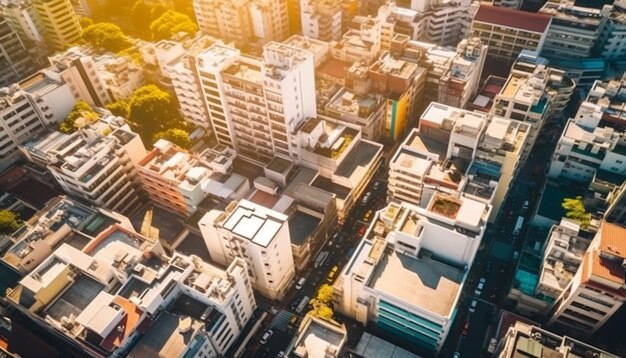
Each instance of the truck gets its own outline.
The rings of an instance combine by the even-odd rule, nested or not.
[[[513,235],[517,236],[520,232],[524,222],[524,218],[523,216],[519,216],[517,219],[513,232]]]

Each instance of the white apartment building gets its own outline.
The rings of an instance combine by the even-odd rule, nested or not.
[[[40,43],[44,42],[45,31],[40,19],[35,10],[32,0],[2,0],[0,3],[0,13],[18,35],[22,41],[31,41],[35,43]]]
[[[106,55],[96,61],[97,70],[103,81],[106,89],[110,96],[111,100],[120,100],[129,98],[135,90],[144,85],[144,77],[142,68],[133,62],[133,60],[127,57],[111,55]]]
[[[52,79],[41,72],[9,87],[0,89],[0,142],[0,167],[6,167],[13,163],[19,156],[18,146],[30,140],[48,128],[52,128],[69,114],[73,107],[75,102],[68,85],[57,79]]]
[[[223,356],[238,336],[251,317],[256,306],[245,263],[237,258],[224,269],[208,264],[197,257],[178,254],[168,258],[160,244],[118,225],[114,224],[88,243],[81,251],[65,243],[20,281],[10,293],[11,304],[34,320],[50,328],[90,356],[101,357],[120,354],[132,348],[129,356],[142,357],[159,351],[159,355],[200,357],[205,356]],[[172,311],[184,311],[179,317]],[[189,333],[183,340],[182,333]]]
[[[198,223],[201,232],[211,256],[218,264],[226,265],[238,258],[243,259],[247,265],[252,287],[264,296],[273,299],[279,299],[284,296],[295,274],[287,216],[245,200],[238,202],[232,202],[225,211],[213,210],[207,213]]]
[[[346,88],[341,88],[328,102],[324,107],[323,113],[332,118],[340,122],[353,124],[359,126],[364,138],[375,141],[379,139],[383,133],[383,128],[385,115],[386,101],[382,95],[376,94],[364,94],[360,95]]]
[[[471,35],[479,37],[488,47],[488,53],[491,58],[505,62],[513,62],[523,50],[535,51],[539,52],[542,48],[546,38],[551,19],[550,15],[531,13],[499,6],[480,5],[471,25]]]
[[[368,65],[376,59],[381,48],[382,34],[382,26],[384,19],[360,16],[355,16],[350,22],[349,28],[343,35],[341,39],[330,43],[332,57],[335,59],[352,63],[362,61]]]
[[[541,55],[550,58],[574,60],[588,58],[592,56],[592,52],[595,48],[604,24],[606,15],[603,10],[598,9],[575,6],[573,1],[568,1],[563,3],[547,2],[539,11],[539,13],[552,16],[547,35],[541,51]]]
[[[426,210],[404,202],[400,204],[392,203],[377,213],[363,239],[334,284],[334,298],[335,308],[364,325],[372,324],[382,331],[395,336],[406,343],[436,354],[441,348],[453,323],[454,315],[467,274],[483,235],[490,209],[488,205],[463,196],[457,197],[440,193],[434,195]]]
[[[328,42],[315,39],[296,34],[291,36],[283,42],[283,44],[312,52],[314,60],[314,66],[316,69],[330,58],[330,46]]]
[[[302,32],[303,36],[315,39],[329,42],[339,40],[342,36],[342,10],[341,6],[342,0],[303,0],[300,5],[300,9]]]
[[[557,301],[548,324],[556,328],[564,330],[576,337],[587,337],[592,335],[619,309],[626,299],[623,289],[625,284],[624,273],[624,260],[626,256],[626,228],[608,222],[604,222],[583,257],[582,262],[571,282]]]
[[[77,47],[73,47],[63,52],[55,55],[49,58],[51,66],[48,70],[58,73],[62,80],[68,84],[74,98],[83,100],[92,106],[103,107],[112,100],[108,91],[92,56],[92,51],[85,48]]]
[[[626,56],[626,28],[626,1],[622,0],[613,2],[612,8],[603,27],[599,43],[601,57],[608,60],[621,59]]]
[[[23,146],[22,150],[29,160],[46,166],[63,190],[72,197],[81,199],[90,204],[125,213],[129,213],[143,203],[139,181],[134,165],[146,156],[146,151],[140,137],[131,131],[120,117],[108,119],[108,123],[102,120],[92,125],[68,135],[55,132]]]
[[[63,51],[70,45],[79,41],[82,34],[82,29],[79,22],[70,0],[33,0],[34,7],[38,15],[45,30],[45,38],[50,49],[54,51]]]

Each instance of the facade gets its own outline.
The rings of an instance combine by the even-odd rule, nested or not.
[[[489,57],[503,62],[513,62],[524,49],[532,51],[540,51],[546,39],[551,20],[550,16],[543,14],[534,14],[504,7],[500,7],[487,5],[480,5],[471,25],[471,35],[479,37],[488,47],[488,53]]]
[[[40,43],[44,42],[45,31],[40,19],[35,10],[32,0],[4,0],[0,2],[0,13],[5,19],[13,31],[15,31],[22,41],[26,42],[30,41],[34,43]]]
[[[381,48],[382,36],[383,20],[377,17],[372,17],[356,16],[351,19],[348,30],[344,32],[340,40],[331,42],[330,44],[332,57],[338,60],[353,63],[363,61],[365,65],[369,65],[376,59]]]
[[[80,39],[82,34],[82,30],[75,12],[70,0],[32,0],[38,15],[45,30],[45,39],[50,49],[54,51],[60,51],[64,50],[71,45],[77,43]]]
[[[125,354],[135,357],[149,355],[156,351],[160,355],[179,356],[185,353],[189,356],[223,356],[235,340],[251,317],[256,306],[245,263],[237,258],[224,269],[209,264],[194,256],[175,254],[171,257],[166,256],[160,244],[114,223],[80,250],[64,243],[26,276],[9,292],[8,299],[13,306],[69,344],[73,345],[89,356],[100,357]],[[180,334],[189,333],[187,341]],[[181,316],[175,316],[174,312],[181,312]]]
[[[444,343],[453,321],[460,295],[467,276],[467,268],[472,262],[483,234],[486,221],[489,215],[489,206],[463,196],[456,197],[441,193],[433,196],[426,210],[407,203],[392,203],[377,213],[363,239],[334,284],[334,307],[344,314],[355,319],[364,325],[371,324],[411,346],[424,351],[436,354]],[[439,278],[432,284],[423,284],[430,281],[429,277]]]
[[[0,86],[2,87],[11,85],[32,74],[38,70],[41,64],[37,62],[37,57],[33,58],[17,33],[13,31],[5,19],[0,19]]]
[[[604,222],[584,255],[580,266],[570,283],[556,302],[548,324],[557,330],[563,330],[576,337],[587,337],[593,334],[619,309],[626,299],[626,295],[623,291],[624,283],[623,265],[626,249],[626,228],[608,222]]]
[[[328,42],[341,39],[342,33],[342,10],[341,6],[342,0],[327,1],[313,0],[307,0],[302,2],[300,7],[302,32],[303,36]]]
[[[212,258],[219,264],[227,265],[237,258],[243,259],[248,267],[252,287],[264,296],[273,299],[280,299],[286,292],[289,285],[295,274],[287,216],[244,199],[239,202],[232,202],[225,211],[215,210],[210,211],[200,220],[198,224],[208,250]]]
[[[68,84],[72,92],[74,98],[83,100],[92,106],[103,107],[111,101],[111,98],[90,51],[80,47],[73,47],[63,52],[50,57],[51,66],[48,70],[58,73],[62,80]]]
[[[524,356],[528,354],[535,354],[529,352],[543,352],[539,354],[548,355],[555,358],[570,358],[582,356],[596,357],[617,358],[618,356],[609,353],[567,336],[560,336],[544,329],[517,320],[513,325],[509,327],[506,333],[498,343],[494,357],[503,358],[511,358],[519,356]]]
[[[31,161],[47,167],[56,181],[67,194],[92,205],[106,208],[122,213],[130,213],[142,204],[142,192],[134,165],[147,155],[146,151],[140,137],[131,131],[121,118],[109,117],[68,135],[55,132],[26,144],[22,149],[26,157]]]
[[[626,35],[626,1],[620,0],[622,1],[615,1],[603,27],[599,43],[600,57],[611,60],[618,60],[624,58],[626,55],[626,44],[623,40]]]
[[[68,85],[57,79],[50,78],[42,73],[38,73],[18,83],[0,90],[2,96],[0,100],[0,114],[2,118],[0,122],[0,166],[5,168],[14,162],[19,156],[18,146],[25,143],[41,133],[48,128],[52,128],[69,114],[73,107],[75,102]]]

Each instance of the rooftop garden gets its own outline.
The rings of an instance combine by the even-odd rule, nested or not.
[[[455,218],[462,204],[456,200],[452,198],[448,198],[440,196],[436,196],[431,207],[431,211],[450,218]]]

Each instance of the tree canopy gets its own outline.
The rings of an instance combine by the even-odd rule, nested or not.
[[[183,32],[193,36],[197,31],[197,26],[189,17],[173,10],[168,10],[150,24],[150,29],[152,37],[152,40],[157,41],[164,39],[171,39],[173,35]]]
[[[159,139],[165,139],[184,149],[189,149],[192,143],[189,138],[189,133],[182,129],[172,128],[165,131],[159,132],[155,134],[154,140],[155,142]]]
[[[110,111],[113,115],[128,119],[129,115],[129,104],[127,101],[123,100],[117,100],[119,101],[112,102],[107,105],[106,104],[106,109]]]
[[[19,220],[19,216],[17,213],[4,209],[0,209],[0,234],[10,234],[14,232],[24,224]]]
[[[333,286],[326,284],[319,287],[316,297],[311,300],[311,304],[313,308],[310,312],[315,316],[320,317],[329,320],[333,319],[334,315],[333,309],[331,308],[333,295]]]
[[[137,89],[130,98],[128,102],[128,114],[127,119],[134,127],[138,128],[138,132],[146,144],[153,139],[155,133],[166,131],[173,128],[184,128],[185,125],[180,116],[177,104],[170,93],[164,91],[154,85],[146,85]]]
[[[565,216],[578,222],[582,226],[580,227],[586,228],[590,224],[591,214],[587,212],[584,206],[583,200],[581,196],[577,196],[576,198],[563,198],[562,206],[565,211]]]
[[[72,110],[68,115],[59,125],[59,131],[66,133],[71,133],[87,124],[92,123],[97,120],[98,116],[96,112],[92,108],[89,104],[82,100],[78,100]]]
[[[118,52],[131,47],[132,44],[128,37],[123,33],[119,26],[112,23],[102,22],[87,26],[83,32],[83,39],[92,46],[97,49],[103,49],[106,51]]]

